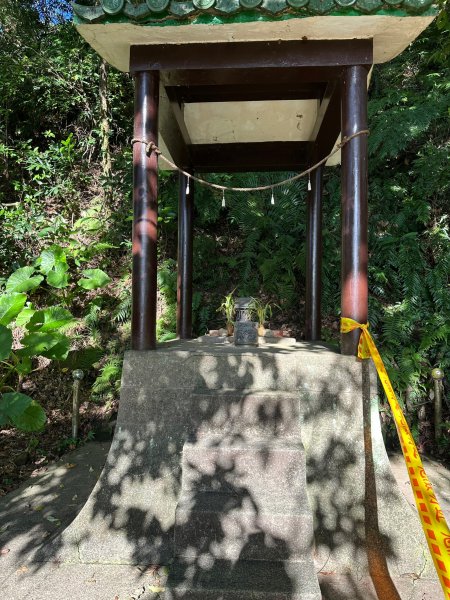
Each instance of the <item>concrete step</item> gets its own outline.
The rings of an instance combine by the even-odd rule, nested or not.
[[[197,562],[177,561],[172,565],[164,595],[164,600],[249,600],[321,600],[321,596],[312,559],[289,564],[281,562],[239,561],[234,564],[229,561],[217,560],[210,555],[199,557]]]
[[[176,512],[175,537],[175,554],[189,560],[195,560],[198,555],[212,553],[216,559],[230,560],[234,563],[238,560],[289,561],[299,561],[311,555],[313,540],[313,520],[305,497],[302,502],[290,496],[283,498],[266,498],[263,507],[248,494],[230,494],[207,492],[181,496]]]
[[[128,393],[127,388],[145,388],[152,391],[153,396],[158,389],[169,390],[253,390],[257,391],[278,390],[301,391],[305,393],[317,392],[321,394],[353,393],[356,385],[360,385],[360,366],[354,358],[340,355],[335,351],[320,344],[299,344],[297,348],[275,347],[250,348],[246,347],[205,347],[194,340],[190,342],[173,341],[159,345],[157,350],[150,358],[146,352],[132,351],[127,352],[122,381],[122,389]]]
[[[193,409],[196,413],[205,415],[196,434],[198,439],[202,439],[208,435],[220,433],[229,435],[234,434],[243,440],[266,439],[286,439],[291,440],[300,439],[300,394],[285,392],[260,392],[232,391],[234,392],[192,393],[191,400]]]
[[[256,501],[266,497],[291,495],[296,496],[303,494],[306,487],[305,462],[303,446],[300,442],[295,443],[275,440],[246,442],[233,435],[209,435],[196,442],[184,444],[182,456],[182,492],[193,491],[197,492],[208,491],[231,493],[249,493]]]

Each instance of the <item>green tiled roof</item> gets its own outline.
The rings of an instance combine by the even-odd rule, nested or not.
[[[189,0],[185,1],[173,0],[101,0],[90,6],[74,2],[75,22],[80,23],[98,23],[129,22],[141,24],[148,24],[170,20],[190,21],[203,15],[218,18],[235,17],[241,19],[246,16],[248,20],[279,18],[284,16],[301,17],[322,15],[353,16],[370,14],[404,16],[413,15],[432,15],[436,13],[434,0]]]

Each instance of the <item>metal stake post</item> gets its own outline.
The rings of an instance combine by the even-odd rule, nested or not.
[[[84,378],[84,374],[82,370],[78,369],[71,372],[74,380],[73,387],[73,401],[72,424],[72,437],[75,441],[78,437],[80,418],[79,414],[80,400],[80,388],[82,379]]]
[[[440,437],[440,432],[442,420],[442,379],[444,378],[444,374],[442,370],[438,368],[433,369],[431,374],[434,381],[434,424],[435,438],[436,444]]]

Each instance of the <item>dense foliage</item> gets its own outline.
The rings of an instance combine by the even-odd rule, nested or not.
[[[130,276],[132,83],[129,76],[108,69],[65,19],[70,11],[70,1],[46,2],[7,0],[0,5],[0,217],[0,282],[4,289],[13,270],[31,268],[45,277],[32,298],[33,309],[40,310],[56,305],[71,311],[78,325],[69,331],[71,351],[91,370],[92,400],[103,401],[117,397],[122,353],[128,342],[130,314]],[[436,365],[450,371],[450,337],[449,126],[448,16],[444,9],[439,20],[396,60],[373,69],[370,98],[370,321],[400,397],[414,405],[427,399],[430,369]],[[235,288],[239,294],[257,296],[280,307],[274,310],[274,321],[289,326],[299,337],[303,321],[305,262],[305,183],[301,181],[277,191],[274,206],[266,193],[228,194],[226,209],[221,208],[221,198],[204,188],[196,188],[194,309],[196,334],[223,323],[217,309],[226,294]],[[159,337],[163,340],[175,336],[177,177],[167,172],[161,176],[160,209]],[[325,181],[323,310],[325,339],[332,342],[338,338],[340,249],[340,181],[338,168],[327,170]],[[59,247],[68,268],[49,276],[36,261],[46,249]],[[214,181],[253,184],[278,181],[284,174],[253,174],[236,176],[211,176]],[[80,284],[82,273],[107,272],[101,286]],[[23,335],[23,324],[14,322],[14,334]],[[16,391],[34,374],[20,376]],[[67,271],[74,275],[66,281]]]

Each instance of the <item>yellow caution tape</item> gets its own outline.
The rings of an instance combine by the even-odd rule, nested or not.
[[[341,318],[341,330],[344,334],[357,329],[362,329],[358,347],[358,357],[362,359],[372,358],[389,402],[394,418],[416,503],[422,525],[439,579],[443,589],[446,600],[450,600],[450,531],[442,511],[434,493],[433,488],[426,474],[410,430],[388,376],[386,369],[372,337],[368,330],[368,324],[361,324],[349,318]]]

